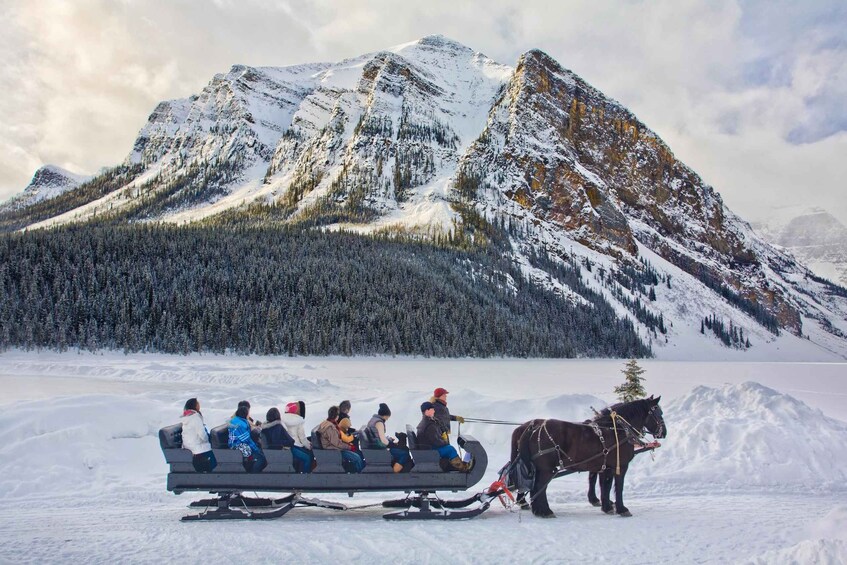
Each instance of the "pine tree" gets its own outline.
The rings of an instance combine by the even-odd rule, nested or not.
[[[624,370],[620,371],[625,375],[625,382],[621,385],[614,388],[614,392],[622,402],[629,402],[647,396],[642,383],[644,379],[640,376],[646,371],[640,367],[635,359],[631,359],[625,366]]]

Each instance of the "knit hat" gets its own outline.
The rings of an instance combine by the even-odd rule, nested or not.
[[[288,404],[287,402],[285,409],[285,413],[296,414],[300,413],[299,412],[299,403],[297,402],[289,402]]]
[[[445,389],[440,387],[435,389],[433,396],[436,397],[436,398],[449,393],[450,392]]]
[[[430,409],[435,408],[435,406],[433,403],[426,401],[421,404],[420,408],[422,413]]]
[[[391,411],[388,406],[388,405],[384,403],[380,403],[379,405],[378,414],[380,416],[389,416],[391,415]]]

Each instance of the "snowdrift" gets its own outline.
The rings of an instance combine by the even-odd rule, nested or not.
[[[236,527],[186,528],[176,525],[191,497],[176,497],[165,489],[166,466],[156,437],[160,427],[177,422],[186,397],[198,396],[209,427],[225,422],[241,399],[251,400],[254,415],[263,419],[267,409],[298,398],[307,402],[307,425],[317,425],[329,406],[349,397],[354,425],[364,424],[381,401],[391,405],[390,433],[419,420],[419,406],[437,385],[449,388],[451,411],[466,416],[518,422],[538,417],[581,421],[613,399],[610,391],[621,367],[618,361],[564,364],[537,361],[301,359],[25,354],[4,357],[0,380],[4,393],[0,415],[0,497],[5,509],[0,528],[0,562],[63,561],[192,562],[214,556],[232,557],[232,547],[249,547],[258,561],[388,560],[397,563],[442,561],[499,563],[514,560],[515,538],[535,540],[523,548],[525,562],[655,562],[847,563],[845,486],[847,423],[829,417],[794,398],[799,396],[842,419],[843,370],[809,365],[799,387],[797,367],[714,365],[708,367],[650,364],[650,392],[665,392],[662,403],[670,434],[652,460],[647,454],[634,459],[627,477],[627,502],[635,516],[627,520],[604,515],[585,502],[586,474],[554,480],[550,499],[558,520],[536,520],[526,513],[494,508],[480,518],[460,523],[390,527],[381,520],[382,508],[364,508],[340,514],[311,508],[280,522]],[[484,486],[508,458],[512,426],[467,424],[461,430],[481,440],[490,458]],[[345,544],[291,544],[292,539],[315,540],[315,532],[345,531]],[[385,496],[363,494],[342,502],[354,505],[378,504]],[[715,374],[737,385],[690,388]],[[388,532],[401,536],[402,544],[373,543]],[[752,374],[789,395],[748,380]]]
[[[727,489],[782,486],[795,490],[825,491],[831,489],[842,489],[847,479],[847,424],[829,417],[794,398],[754,382],[746,382],[716,389],[702,386],[695,388],[687,395],[667,404],[665,408],[665,419],[669,429],[668,437],[657,454],[655,465],[644,466],[636,463],[636,477],[652,482],[685,489]]]

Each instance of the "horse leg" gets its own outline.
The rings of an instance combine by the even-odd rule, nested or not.
[[[615,510],[618,515],[624,517],[628,517],[632,516],[631,512],[623,505],[623,496],[624,480],[626,472],[626,468],[622,468],[620,475],[615,475],[614,479],[616,496],[615,505]]]
[[[611,470],[608,469],[603,471],[600,475],[601,506],[601,510],[605,513],[609,514],[613,513],[613,505],[610,499],[610,496],[613,479]]]
[[[516,462],[519,456],[520,451],[519,446],[520,439],[524,434],[529,424],[523,424],[513,431],[511,439],[511,462]],[[526,499],[528,492],[524,491],[518,491],[518,495],[516,499],[516,502],[522,510],[530,509],[530,506]]]
[[[553,475],[552,471],[539,469],[536,474],[534,486],[530,494],[532,511],[535,516],[546,518],[554,518],[555,515],[550,508],[547,498],[546,490],[549,482]]]
[[[596,482],[597,484],[598,474],[595,472],[591,472],[588,479],[589,483],[588,496],[589,503],[593,506],[600,506],[600,502],[596,495],[595,488]]]

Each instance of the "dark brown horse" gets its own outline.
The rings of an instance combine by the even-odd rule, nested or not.
[[[608,427],[612,425],[611,416],[611,411],[617,411],[621,404],[617,404],[605,409],[599,413],[591,420],[585,421],[585,425],[595,421],[599,426]],[[590,471],[588,479],[589,486],[587,496],[590,504],[594,506],[601,506],[601,502],[596,495],[595,488],[599,473]],[[666,429],[664,425],[658,426],[658,435],[652,436],[656,439],[661,439],[665,437],[666,433]],[[610,477],[606,477],[605,480],[612,480]],[[657,407],[657,410],[661,411],[661,408]],[[607,473],[610,471],[607,468]]]
[[[524,464],[531,464],[535,469],[534,483],[529,493],[533,514],[542,517],[554,517],[547,500],[546,491],[549,482],[560,472],[586,471],[600,473],[601,503],[604,512],[612,513],[613,509],[610,497],[612,482],[614,481],[616,497],[614,511],[623,517],[632,515],[623,503],[624,478],[629,464],[634,455],[633,440],[640,436],[644,428],[655,437],[664,437],[666,430],[658,398],[651,398],[616,405],[607,409],[611,424],[607,426],[596,423],[581,424],[552,419],[545,420],[537,419],[522,424],[512,433],[511,456],[513,462],[520,458]],[[527,493],[520,493],[518,501],[523,501]]]

